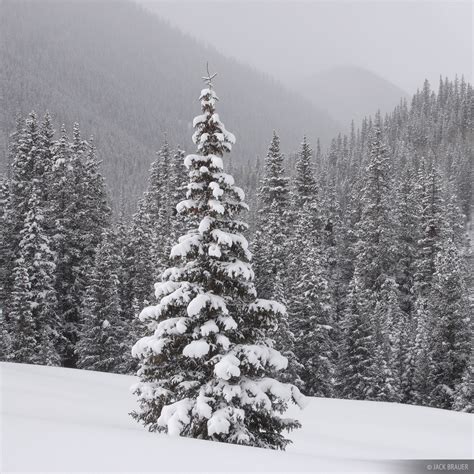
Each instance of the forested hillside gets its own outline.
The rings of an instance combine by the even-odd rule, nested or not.
[[[472,316],[474,309],[474,255],[472,243],[474,208],[474,90],[464,76],[440,77],[434,85],[425,79],[409,101],[398,88],[361,70],[344,69],[328,89],[311,92],[317,81],[298,91],[288,90],[268,77],[185,36],[131,0],[0,0],[0,140],[0,363],[13,377],[5,389],[15,394],[5,412],[12,436],[39,429],[50,443],[57,432],[65,443],[52,442],[59,456],[48,457],[61,468],[64,448],[71,447],[69,419],[44,418],[36,428],[26,420],[31,413],[36,421],[45,408],[19,396],[22,385],[44,387],[50,375],[65,382],[55,386],[69,408],[80,399],[65,387],[78,381],[108,383],[98,372],[137,376],[128,393],[135,397],[134,409],[116,406],[152,433],[195,438],[197,444],[229,444],[283,451],[292,444],[319,439],[301,423],[313,424],[313,417],[294,415],[317,398],[342,413],[317,414],[318,434],[331,441],[321,453],[337,452],[357,462],[357,453],[348,442],[347,412],[365,418],[364,444],[377,450],[370,437],[394,444],[385,431],[398,429],[393,417],[411,414],[426,426],[428,416],[454,425],[467,417],[450,411],[472,413]],[[84,455],[99,471],[119,433],[105,431],[103,413],[95,415],[88,441],[111,435],[112,444],[80,445]],[[211,34],[216,24],[227,28],[213,44],[233,34],[253,48],[255,41],[229,29],[237,24],[233,14],[219,20],[212,8],[197,22],[184,3],[182,14]],[[278,66],[290,37],[281,34],[289,26],[287,10],[280,29],[259,20],[255,30],[264,47],[273,46]],[[301,450],[292,466],[321,471],[321,460]],[[195,446],[176,439],[166,444],[177,470],[184,465],[174,454]],[[416,436],[424,436],[433,455],[433,424]],[[94,397],[112,402],[116,396],[96,389]],[[403,421],[397,439],[418,426]],[[128,462],[147,461],[147,455],[127,453]],[[307,41],[298,40],[287,50],[299,53]],[[330,111],[322,113],[313,105],[325,100]],[[207,464],[222,471],[219,458],[225,450]],[[331,117],[331,113],[347,122],[344,130]],[[29,365],[50,366],[47,370],[23,369]],[[21,459],[12,458],[13,469],[21,469]],[[387,420],[373,424],[377,412]],[[383,448],[376,456],[393,456]],[[46,391],[40,399],[55,401]],[[270,27],[276,37],[266,42]],[[364,459],[375,459],[363,448]],[[306,27],[316,25],[308,15]]]
[[[279,148],[278,137],[274,137],[267,156],[258,192],[259,204],[256,222],[255,259],[257,290],[266,298],[279,298],[289,309],[287,336],[284,340],[279,333],[280,347],[289,347],[295,370],[293,380],[302,382],[305,392],[313,395],[403,402],[472,411],[470,399],[470,337],[473,302],[469,297],[471,251],[466,230],[472,215],[473,193],[473,86],[457,78],[453,81],[442,79],[434,92],[427,80],[408,105],[405,100],[384,118],[379,114],[362,122],[360,129],[334,139],[327,153],[313,152],[305,139],[295,160],[285,163]],[[285,166],[295,169],[290,181]]]
[[[250,222],[250,248],[241,232],[248,230],[244,221],[228,219],[246,208],[243,192],[224,171],[221,156],[188,154],[164,141],[151,167],[147,188],[130,222],[119,213],[112,222],[93,144],[83,141],[77,127],[70,138],[64,129],[55,140],[49,116],[40,121],[33,113],[19,123],[11,142],[12,174],[1,181],[0,302],[2,308],[0,357],[6,360],[127,373],[135,371],[137,362],[129,352],[133,343],[148,331],[154,334],[135,344],[134,355],[155,370],[149,350],[159,350],[172,338],[191,359],[205,356],[224,332],[235,327],[225,315],[218,326],[210,320],[222,310],[221,299],[189,303],[210,280],[229,297],[231,290],[252,302],[253,284],[262,299],[247,309],[290,362],[282,381],[294,383],[305,395],[399,402],[472,412],[469,360],[472,302],[470,298],[472,254],[467,232],[473,207],[472,86],[459,78],[441,80],[435,92],[426,80],[409,105],[405,100],[384,118],[379,113],[346,136],[335,137],[326,153],[302,136],[300,148],[287,159],[276,131],[268,135],[269,148],[263,164],[246,169],[252,213],[245,218]],[[229,152],[235,139],[214,114],[215,93],[206,88],[201,96],[203,114],[196,117],[194,139],[199,154],[218,148],[210,136]],[[201,329],[189,328],[176,315],[200,316]],[[281,367],[271,350],[258,352],[265,362]],[[203,258],[210,260],[209,269],[194,271]],[[183,373],[194,370],[194,364],[183,358]],[[211,217],[204,216],[198,228],[196,216],[210,208]],[[182,289],[174,279],[183,274],[187,275]],[[235,369],[231,358],[220,373]],[[162,306],[147,306],[162,297]],[[174,373],[175,359],[166,369]],[[230,195],[226,201],[220,200],[224,191]]]
[[[278,129],[288,147],[296,147],[302,133],[328,141],[338,128],[330,117],[265,75],[221,55],[211,48],[201,45],[130,1],[51,1],[5,0],[0,3],[0,80],[1,88],[0,129],[1,165],[6,168],[8,135],[15,129],[15,114],[27,115],[33,109],[41,116],[48,110],[56,127],[64,123],[71,129],[73,122],[78,121],[85,136],[94,135],[112,196],[116,202],[121,198],[130,209],[143,188],[147,171],[166,132],[170,142],[179,144],[186,149],[191,145],[190,139],[191,121],[196,102],[193,92],[200,87],[198,71],[205,72],[206,61],[219,72],[220,92],[225,98],[219,107],[232,124],[237,137],[245,137],[236,147],[232,160],[245,164],[264,154],[267,139],[273,128]]]

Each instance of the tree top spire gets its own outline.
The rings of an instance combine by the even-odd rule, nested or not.
[[[204,82],[208,85],[209,89],[212,89],[212,81],[217,75],[217,73],[211,74],[210,75],[209,67],[209,63],[207,62],[206,64],[207,76],[203,76],[202,78]]]

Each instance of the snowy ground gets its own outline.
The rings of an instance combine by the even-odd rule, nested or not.
[[[117,471],[122,472],[177,472],[276,471],[291,472],[394,472],[394,463],[385,460],[404,459],[471,459],[472,416],[448,411],[394,404],[313,398],[300,416],[304,428],[292,434],[294,444],[285,452],[281,452],[151,434],[127,416],[134,407],[134,400],[128,389],[135,379],[130,377],[67,369],[0,363],[1,433],[0,471],[87,472]]]

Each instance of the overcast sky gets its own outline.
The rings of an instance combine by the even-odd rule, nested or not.
[[[390,80],[410,93],[420,86],[426,76],[437,85],[440,74],[452,77],[457,73],[472,81],[472,3],[468,1],[347,1],[343,0],[321,1],[270,0],[248,1],[217,0],[209,3],[198,0],[152,0],[159,14],[184,31],[214,46],[222,52],[261,69],[285,82],[295,82],[318,71],[340,65],[353,65],[367,68]]]

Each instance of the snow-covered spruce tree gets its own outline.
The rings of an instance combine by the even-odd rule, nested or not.
[[[97,248],[101,240],[103,231],[111,226],[111,210],[104,176],[102,174],[100,168],[100,162],[97,158],[97,153],[92,136],[84,145],[84,152],[82,156],[84,166],[83,170],[84,178],[81,184],[81,188],[82,217],[79,230],[82,237],[82,259],[81,263],[82,271],[82,279],[84,282],[84,288],[88,286],[87,278],[93,265]]]
[[[60,350],[63,365],[75,368],[77,361],[77,353],[75,347],[78,340],[83,308],[88,284],[87,280],[94,262],[95,254],[103,230],[110,224],[110,210],[108,206],[104,179],[100,172],[94,146],[81,138],[79,127],[75,123],[73,131],[73,138],[71,143],[63,125],[60,136],[54,147],[55,160],[52,172],[52,183],[50,193],[54,230],[53,241],[57,264],[56,277],[56,290],[58,301],[58,311],[61,321],[63,335]]]
[[[153,283],[161,274],[165,267],[171,245],[170,238],[170,218],[172,213],[170,203],[170,181],[174,180],[171,175],[172,161],[170,148],[166,138],[164,144],[156,154],[156,158],[151,165],[149,173],[147,189],[138,203],[137,211],[133,216],[130,234],[129,252],[131,261],[130,270],[130,283],[132,288],[133,300],[132,305],[141,308],[152,301]]]
[[[9,185],[5,219],[7,224],[3,230],[5,237],[5,260],[2,264],[5,269],[4,292],[2,308],[9,332],[8,340],[13,344],[11,356],[15,361],[19,357],[25,362],[29,350],[26,346],[22,348],[26,340],[19,332],[29,318],[28,314],[21,315],[19,301],[23,302],[27,301],[28,310],[24,307],[25,313],[30,313],[33,322],[36,347],[29,354],[30,362],[52,365],[58,364],[56,351],[54,346],[57,341],[58,321],[56,317],[56,299],[53,286],[55,278],[55,260],[50,239],[51,229],[51,203],[48,195],[53,157],[52,148],[53,131],[48,113],[40,127],[35,113],[31,113],[21,126],[20,121],[11,146],[11,177]]]
[[[367,168],[361,177],[364,183],[361,198],[361,217],[357,227],[358,242],[356,244],[357,257],[356,266],[364,288],[377,292],[383,284],[387,276],[391,276],[393,270],[394,248],[394,217],[391,209],[392,187],[390,158],[380,123],[374,130],[370,144]]]
[[[121,319],[119,292],[119,281],[117,273],[119,269],[120,262],[119,257],[120,249],[114,232],[110,230],[105,232],[96,254],[94,267],[92,272],[84,306],[86,308],[79,339],[76,349],[78,360],[77,367],[84,369],[108,372],[123,372],[126,358],[127,328]]]
[[[370,318],[370,314],[367,309],[370,303],[367,292],[362,289],[361,282],[356,273],[350,284],[346,310],[343,321],[343,342],[338,363],[338,395],[343,398],[364,400],[375,398],[377,394],[373,387],[376,380],[375,359],[375,347],[374,333]]]
[[[391,353],[391,340],[384,312],[378,311],[377,307],[384,298],[383,288],[395,272],[394,263],[394,229],[395,225],[390,203],[392,193],[390,173],[390,159],[381,128],[381,118],[377,117],[377,126],[373,129],[369,150],[368,163],[363,178],[365,183],[361,194],[361,216],[357,226],[357,241],[355,245],[356,257],[354,277],[358,280],[354,288],[360,288],[357,292],[363,300],[363,310],[368,318],[374,340],[374,347],[383,346],[385,351],[378,353],[374,352],[368,354],[370,361],[364,361],[376,371],[380,371],[372,381],[373,387],[373,397],[377,398],[377,392],[388,393],[392,390],[391,363],[394,359]],[[349,309],[347,316],[350,320],[344,326],[349,329],[353,323],[358,320],[357,313]],[[343,340],[343,345],[353,344],[351,340],[354,336],[348,336]],[[347,355],[351,353],[351,347],[345,347],[341,351]],[[394,328],[399,325],[401,321],[393,321],[390,326]],[[357,333],[364,338],[368,336],[362,331]],[[380,365],[380,359],[383,355],[385,363]],[[396,310],[390,314],[399,314]],[[341,360],[342,365],[348,363]]]
[[[430,340],[430,358],[432,369],[429,386],[433,388],[430,394],[431,404],[437,408],[453,409],[455,388],[462,383],[462,379],[468,369],[471,355],[470,332],[470,308],[467,291],[464,280],[463,262],[458,249],[452,241],[448,241],[437,255],[435,261],[436,272],[433,277],[433,289],[429,303],[430,313],[433,320],[433,330]]]
[[[16,262],[13,274],[13,288],[10,294],[9,311],[9,323],[10,336],[15,335],[9,342],[10,350],[9,360],[22,363],[35,363],[38,352],[38,344],[36,327],[31,308],[31,286],[26,264],[23,258],[18,258]]]
[[[397,332],[399,336],[399,348],[396,352],[396,367],[394,371],[394,375],[398,372],[400,389],[399,393],[400,401],[404,403],[412,403],[414,398],[414,375],[416,362],[414,354],[417,321],[415,307],[414,280],[417,258],[417,247],[420,235],[418,224],[420,212],[419,202],[416,195],[416,170],[410,164],[405,164],[398,181],[396,190],[395,207],[398,223],[396,249],[396,262],[397,269],[396,280],[399,288],[400,326]],[[409,159],[408,150],[404,150],[408,156],[403,155],[403,162],[399,155],[398,160],[404,163]]]
[[[0,360],[6,360],[10,355],[11,338],[10,337],[9,320],[6,309],[6,302],[9,298],[10,292],[10,284],[12,281],[12,275],[9,274],[9,268],[12,257],[12,250],[10,242],[10,224],[9,219],[10,205],[10,180],[4,175],[0,175]]]
[[[151,218],[147,210],[147,206],[143,197],[138,202],[137,210],[132,219],[128,248],[129,260],[129,282],[131,289],[132,306],[135,306],[137,309],[149,304],[152,300],[153,290],[153,285],[154,263],[152,259],[151,244],[153,241],[152,223]]]
[[[150,219],[152,238],[150,245],[151,256],[153,264],[153,280],[151,284],[159,278],[162,273],[167,267],[167,262],[170,249],[172,245],[170,238],[171,217],[172,213],[170,190],[170,170],[172,157],[170,147],[165,136],[165,141],[157,154],[157,158],[153,163],[151,167],[148,189],[144,194],[146,209]]]
[[[400,306],[407,315],[412,316],[414,309],[414,277],[416,265],[417,251],[417,243],[420,237],[420,230],[418,224],[418,220],[421,213],[420,205],[415,192],[416,180],[416,170],[410,166],[406,166],[402,172],[396,191],[396,207],[398,227],[396,254],[397,266],[397,281],[400,291]]]
[[[273,132],[272,140],[264,164],[264,172],[258,193],[259,205],[259,212],[255,240],[255,269],[257,277],[257,291],[266,298],[272,298],[286,296],[281,294],[282,290],[276,287],[275,275],[283,276],[285,269],[285,261],[288,249],[287,244],[288,231],[287,224],[290,198],[289,178],[285,176],[284,157],[280,150],[280,140],[276,132]]]
[[[165,135],[164,143],[156,154],[156,158],[151,165],[150,169],[147,189],[144,193],[144,198],[147,211],[150,215],[153,222],[158,222],[162,209],[167,198],[165,190],[166,185],[169,179],[170,164],[171,158],[171,150]]]
[[[53,182],[51,191],[55,232],[53,239],[57,267],[56,274],[56,291],[58,302],[58,311],[61,321],[61,328],[62,336],[60,346],[62,365],[69,367],[76,367],[76,357],[75,346],[78,339],[79,331],[80,313],[84,297],[82,281],[83,269],[81,264],[83,245],[83,237],[80,227],[86,217],[82,209],[84,170],[81,158],[83,147],[80,143],[80,139],[77,126],[74,127],[74,142],[70,143],[65,127],[62,126],[59,139],[56,144],[55,151],[56,160],[53,169]]]
[[[418,233],[420,237],[417,243],[417,256],[415,264],[414,284],[416,331],[412,352],[415,362],[415,369],[413,373],[413,401],[418,404],[429,404],[430,395],[434,388],[431,384],[432,380],[431,374],[433,369],[431,357],[432,351],[432,335],[434,328],[434,321],[429,305],[433,289],[433,278],[436,271],[435,263],[437,254],[442,251],[445,238],[446,225],[444,212],[445,206],[443,194],[441,177],[434,165],[429,170],[423,158],[419,166],[416,193],[421,209],[418,219]]]
[[[171,217],[171,228],[169,229],[170,241],[173,245],[177,240],[186,230],[186,219],[182,214],[178,214],[176,208],[177,204],[185,198],[186,194],[187,179],[186,170],[184,164],[185,152],[178,146],[174,153],[170,163],[169,181],[168,179],[169,186]]]
[[[265,298],[278,300],[287,305],[290,291],[288,273],[285,263],[291,250],[289,238],[289,229],[290,193],[289,178],[285,176],[284,157],[280,150],[280,139],[274,130],[271,143],[264,164],[264,172],[258,192],[259,206],[254,244],[255,261],[256,287],[259,295]],[[291,382],[301,386],[298,373],[301,368],[294,353],[295,339],[291,330],[288,316],[281,314],[278,326],[278,331],[273,334],[276,343],[275,347],[282,352],[289,361],[289,368],[283,376],[284,382]]]
[[[287,270],[292,277],[288,282],[291,292],[289,299],[291,329],[295,336],[294,341],[295,352],[298,362],[297,368],[306,394],[314,396],[331,396],[333,392],[334,367],[333,362],[333,347],[331,333],[333,320],[331,295],[327,279],[327,262],[324,246],[322,219],[312,161],[312,151],[305,137],[296,161],[296,173],[294,181],[292,234],[290,239],[291,259],[288,259]]]
[[[469,364],[468,365],[461,381],[456,387],[454,394],[454,398],[453,409],[459,411],[469,413],[473,413],[474,409],[472,387],[472,370]]]
[[[131,269],[133,265],[133,256],[130,245],[131,231],[130,226],[127,224],[125,215],[122,206],[117,222],[114,226],[113,232],[114,236],[115,246],[117,250],[118,265],[116,272],[118,279],[118,284],[119,310],[121,324],[125,329],[125,333],[124,340],[120,342],[126,347],[123,364],[117,369],[122,373],[129,374],[136,373],[137,367],[137,360],[131,355],[130,348],[144,333],[142,324],[138,318],[141,308],[137,307],[131,282]]]
[[[56,345],[59,335],[58,329],[57,302],[54,286],[55,268],[54,255],[50,248],[50,242],[43,225],[45,218],[45,212],[40,203],[40,188],[34,183],[31,191],[32,193],[28,203],[29,210],[25,218],[24,226],[20,233],[19,254],[14,272],[15,280],[13,292],[14,298],[11,304],[10,322],[12,343],[12,359],[19,362],[35,363],[46,365],[58,365],[60,359],[56,349]]]
[[[442,184],[442,179],[438,170],[435,165],[428,167],[424,159],[422,159],[418,173],[418,177],[416,191],[416,197],[420,205],[420,213],[418,217],[418,233],[420,237],[418,244],[418,253],[415,274],[415,291],[418,298],[422,298],[429,294],[432,280],[435,270],[435,259],[437,254],[442,248],[442,244],[446,227],[445,216],[445,205]]]
[[[2,210],[7,213],[5,217],[6,225],[2,230],[5,240],[2,244],[6,247],[2,253],[2,266],[4,273],[2,299],[2,311],[6,319],[9,319],[10,304],[12,300],[8,295],[12,293],[14,284],[14,269],[16,262],[20,257],[18,251],[21,238],[20,233],[23,228],[28,209],[28,203],[31,192],[32,183],[37,179],[35,161],[41,146],[41,137],[36,114],[32,111],[25,120],[18,120],[16,132],[11,136],[10,151],[10,179],[8,193],[8,206]]]
[[[343,232],[342,210],[340,204],[340,198],[338,197],[337,184],[334,178],[324,181],[322,171],[320,180],[322,198],[320,203],[322,218],[322,232],[323,242],[322,247],[324,267],[324,275],[327,285],[324,290],[322,301],[325,301],[325,307],[331,329],[327,333],[331,347],[330,359],[334,371],[339,357],[339,350],[341,346],[342,334],[341,322],[347,288],[341,270],[341,254],[343,250],[341,245]],[[334,380],[332,384],[334,389]]]
[[[405,369],[406,357],[406,349],[407,341],[405,341],[406,314],[400,309],[398,285],[393,279],[386,278],[377,296],[377,301],[373,312],[375,319],[378,321],[377,330],[381,333],[375,337],[377,342],[375,356],[375,365],[377,373],[375,386],[380,388],[376,395],[376,399],[382,401],[399,401],[400,397],[400,380]]]
[[[199,220],[199,225],[180,238],[170,253],[177,265],[163,272],[162,282],[155,284],[156,296],[161,299],[159,305],[145,308],[140,316],[153,334],[138,341],[133,349],[133,354],[140,359],[139,382],[134,388],[140,407],[131,415],[150,429],[190,437],[284,450],[288,442],[283,432],[300,426],[298,421],[281,417],[291,400],[301,406],[305,401],[296,387],[281,383],[271,377],[273,373],[286,368],[287,360],[273,348],[267,331],[274,330],[285,308],[277,302],[256,298],[247,240],[241,234],[248,228],[238,217],[239,212],[247,209],[243,191],[235,185],[232,177],[224,172],[222,157],[235,141],[234,136],[226,130],[215,110],[217,97],[212,88],[211,77],[206,77],[207,87],[201,93],[202,114],[195,118],[193,139],[199,153],[188,155],[184,161],[189,171],[188,198],[179,204],[178,211]]]

